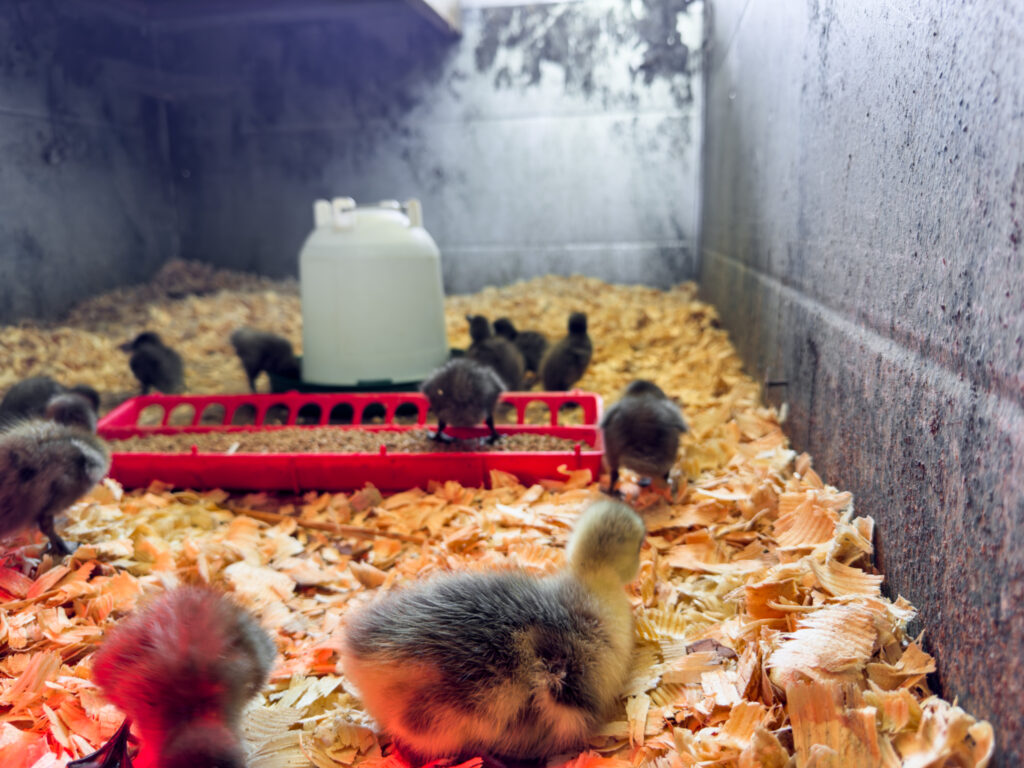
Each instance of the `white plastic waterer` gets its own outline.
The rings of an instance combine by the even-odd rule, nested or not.
[[[420,202],[414,198],[401,205],[396,201],[385,201],[375,206],[357,206],[353,198],[336,198],[332,201],[317,200],[314,205],[315,228],[301,249],[299,262],[303,326],[302,377],[308,383],[352,387],[419,382],[450,356],[445,327],[439,249],[423,226]]]

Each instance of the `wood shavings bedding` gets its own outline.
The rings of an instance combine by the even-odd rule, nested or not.
[[[659,768],[789,766],[986,766],[994,749],[992,727],[931,693],[926,682],[935,662],[905,630],[915,611],[904,599],[885,600],[872,565],[872,520],[854,515],[851,496],[823,483],[806,455],[797,456],[715,320],[714,309],[697,301],[692,284],[668,291],[608,285],[592,279],[551,277],[447,299],[447,322],[453,346],[467,343],[464,314],[481,312],[560,337],[570,310],[588,311],[595,359],[580,385],[613,400],[630,379],[647,376],[682,403],[690,426],[677,463],[680,486],[673,500],[626,483],[650,529],[639,578],[630,588],[638,634],[634,670],[618,712],[583,753],[554,761],[573,768],[651,765]],[[70,511],[63,535],[82,546],[66,564],[41,555],[40,541],[12,542],[0,572],[0,765],[21,768],[60,767],[109,738],[122,719],[90,683],[90,656],[109,628],[147,596],[184,581],[208,581],[234,594],[275,636],[281,653],[270,684],[246,713],[244,732],[252,768],[365,766],[399,768],[337,663],[346,612],[383,589],[453,568],[518,568],[541,575],[560,568],[570,525],[599,489],[587,472],[526,488],[504,473],[494,473],[489,490],[445,482],[384,497],[371,486],[349,494],[310,494],[297,498],[170,490],[161,486],[126,493],[109,481]],[[244,391],[245,379],[226,342],[229,328],[245,323],[281,329],[297,343],[299,316],[294,287],[210,273],[200,279],[227,281],[215,294],[174,298],[152,286],[96,299],[77,312],[81,327],[3,329],[0,345],[20,352],[2,384],[42,371],[109,391],[131,385],[105,347],[149,323],[175,343],[200,328],[196,340],[183,346],[195,391]],[[90,338],[100,356],[47,361],[43,354],[55,338],[57,355]],[[339,534],[343,525],[371,532],[358,538]]]

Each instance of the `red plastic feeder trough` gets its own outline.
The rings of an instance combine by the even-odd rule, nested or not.
[[[238,453],[201,452],[193,445],[191,453],[119,452],[113,441],[110,476],[127,487],[143,487],[155,480],[193,489],[219,488],[243,490],[333,491],[357,489],[369,482],[382,491],[398,491],[417,486],[426,489],[429,481],[455,480],[466,486],[486,486],[491,469],[511,473],[528,486],[541,479],[565,479],[558,467],[574,470],[588,468],[596,480],[601,470],[603,446],[599,423],[603,402],[598,394],[576,391],[564,393],[505,393],[501,399],[516,409],[517,423],[497,426],[499,434],[535,433],[577,440],[573,451],[389,453],[383,445],[374,453]],[[265,395],[136,396],[117,407],[100,421],[97,433],[107,441],[140,435],[218,432],[269,432],[287,427],[325,427],[374,431],[400,431],[427,428],[428,400],[420,393],[324,394],[290,393]],[[551,415],[548,425],[525,424],[526,406],[537,401],[546,405]],[[583,425],[558,424],[559,408],[568,403],[578,404],[583,415]],[[488,433],[486,426],[446,430],[456,438],[482,437]],[[182,408],[187,415],[184,424],[170,424],[179,421]],[[383,423],[365,423],[375,417],[383,417]],[[243,413],[247,424],[234,424]],[[405,422],[396,424],[396,414]]]

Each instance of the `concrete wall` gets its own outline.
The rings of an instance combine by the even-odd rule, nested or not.
[[[810,451],[827,481],[853,491],[860,511],[876,517],[881,564],[890,594],[903,594],[921,609],[928,647],[937,657],[943,693],[996,725],[1002,766],[1024,765],[1024,295],[1024,7],[1015,0],[976,3],[942,0],[908,4],[827,0],[717,0],[711,5],[703,179],[702,281],[753,371],[790,383],[772,391],[771,398],[790,402],[790,431],[798,448]]]
[[[162,89],[169,101],[170,134],[185,257],[275,275],[294,274],[300,245],[312,227],[312,202],[317,196],[350,195],[362,202],[418,196],[422,201],[426,226],[441,246],[446,289],[461,292],[547,272],[584,272],[614,280],[666,285],[695,275],[701,96],[699,69],[702,21],[701,3],[690,0],[595,0],[531,4],[465,0],[462,39],[447,38],[400,0],[303,2],[255,4],[225,13],[195,5],[157,4],[158,56]]]
[[[160,103],[144,92],[145,72],[151,68],[152,48],[142,25],[108,8],[90,3],[49,0],[0,0],[0,323],[26,317],[56,317],[76,300],[119,284],[147,279],[177,247],[174,210]]]
[[[423,202],[426,224],[442,248],[447,290],[465,291],[547,272],[584,272],[615,280],[665,285],[695,276],[701,97],[702,3],[698,0],[581,0],[533,4],[465,0],[464,37],[447,38],[403,0],[247,0],[0,0],[0,321],[61,315],[73,302],[116,285],[148,279],[168,257],[178,256],[275,275],[295,274],[298,249],[312,225],[311,204],[316,197],[349,194],[364,202],[418,196]]]

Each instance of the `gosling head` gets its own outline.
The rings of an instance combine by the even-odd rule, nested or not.
[[[493,325],[494,331],[496,335],[501,336],[511,341],[515,339],[518,334],[517,330],[511,320],[505,316],[496,320]]]
[[[162,340],[157,333],[150,331],[144,331],[139,334],[133,339],[120,345],[121,351],[130,352],[136,350],[143,346],[148,345],[162,346]]]
[[[96,414],[91,402],[82,395],[71,393],[56,395],[47,402],[45,414],[45,418],[67,426],[77,427],[90,432],[95,432],[97,423]]]
[[[469,323],[469,338],[472,339],[474,344],[478,344],[494,335],[490,327],[490,321],[481,314],[467,314],[466,318]]]
[[[582,579],[611,572],[625,585],[635,578],[639,568],[639,555],[646,533],[644,523],[635,511],[627,505],[610,499],[602,499],[591,504],[581,515],[574,528],[567,547],[567,561],[572,572]]]
[[[98,392],[91,386],[82,384],[78,384],[69,388],[69,393],[84,397],[90,404],[94,412],[98,412],[100,405],[100,397]]]
[[[479,315],[467,315],[466,318],[469,323],[469,332],[473,343],[478,343],[484,341],[492,336],[492,331],[490,323],[485,316]]]
[[[631,382],[624,391],[623,396],[639,397],[640,396],[653,396],[659,399],[668,399],[663,390],[654,383],[648,380],[638,379]]]
[[[575,334],[579,335],[587,333],[587,315],[582,312],[574,312],[569,316],[568,325],[568,330],[570,334]]]

